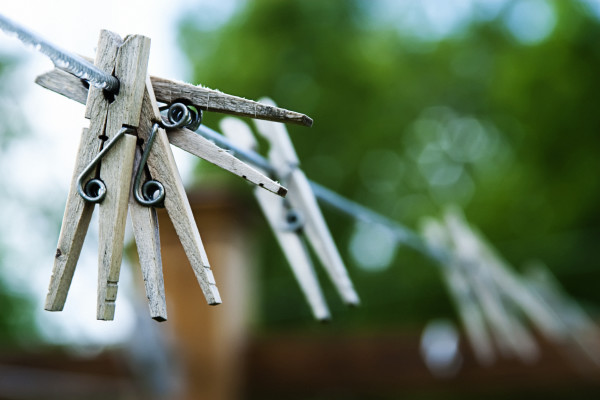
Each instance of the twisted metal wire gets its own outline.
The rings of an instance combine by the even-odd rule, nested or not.
[[[89,82],[93,86],[107,91],[111,93],[117,93],[119,88],[119,82],[117,78],[101,70],[91,63],[80,57],[58,47],[20,25],[0,14],[0,28],[7,33],[15,36],[22,42],[27,45],[33,46],[34,48],[50,58],[56,67],[61,69],[79,78]]]

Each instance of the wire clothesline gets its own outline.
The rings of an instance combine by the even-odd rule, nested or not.
[[[392,233],[396,241],[414,249],[435,260],[441,260],[442,256],[428,247],[417,233],[405,226],[375,211],[349,199],[316,182],[309,180],[311,187],[317,198],[329,206],[357,220],[367,223],[377,224],[385,227]],[[253,164],[257,167],[270,173],[274,173],[275,169],[266,158],[254,151],[241,148],[227,138],[216,131],[202,124],[196,132],[206,138],[212,141],[220,147],[229,151],[241,159]]]

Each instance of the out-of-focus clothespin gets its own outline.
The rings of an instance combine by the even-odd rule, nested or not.
[[[548,340],[555,342],[561,342],[565,336],[564,327],[550,307],[538,296],[528,288],[524,281],[502,260],[486,241],[481,234],[468,224],[463,214],[456,209],[449,209],[445,218],[448,229],[456,240],[468,243],[474,260],[479,260],[478,265],[490,278],[505,302],[512,308],[518,307],[522,312]]]
[[[479,363],[483,365],[491,365],[496,359],[492,342],[485,322],[485,318],[480,308],[467,278],[461,269],[455,256],[447,251],[449,244],[449,239],[443,225],[434,219],[423,220],[421,231],[427,245],[433,254],[439,254],[439,258],[445,260],[440,266],[444,282],[456,308],[474,354]]]
[[[293,213],[286,199],[274,196],[256,188],[254,194],[262,211],[273,231],[280,246],[309,305],[315,318],[322,321],[330,319],[330,312],[320,286],[307,248],[298,229],[297,214]],[[240,119],[229,117],[223,119],[220,124],[222,133],[242,149],[255,150],[257,144],[249,126]]]
[[[460,230],[455,222],[454,213],[448,212],[444,221],[446,229],[452,244],[452,250],[460,261],[460,266],[465,269],[465,274],[468,278],[493,334],[499,349],[506,356],[515,356],[526,362],[534,362],[539,356],[539,347],[534,338],[518,315],[512,312],[512,304],[508,303],[504,291],[497,284],[487,266],[487,260],[481,257],[477,241],[466,229]]]
[[[353,305],[359,304],[359,299],[342,260],[329,231],[306,176],[299,167],[299,161],[286,129],[282,124],[264,121],[255,120],[257,130],[269,143],[269,160],[274,171],[274,177],[289,188],[285,201],[255,191],[255,195],[285,254],[307,299],[316,318],[325,319],[329,317],[329,312],[315,275],[308,251],[303,242],[300,233],[304,234],[320,260],[341,297],[346,304]],[[245,146],[246,149],[255,147],[256,143],[252,136],[250,128],[242,122],[226,118],[221,125],[224,134],[234,141],[239,146]],[[262,98],[259,102],[276,107],[272,100]]]
[[[283,124],[260,120],[254,120],[257,130],[270,144],[269,158],[276,171],[275,177],[287,187],[289,191],[288,199],[292,208],[302,220],[302,230],[321,262],[342,299],[347,305],[358,305],[360,301],[349,275],[335,244],[317,202],[316,198],[304,173],[299,167],[300,163],[286,129]],[[259,102],[275,107],[275,103],[266,97]]]

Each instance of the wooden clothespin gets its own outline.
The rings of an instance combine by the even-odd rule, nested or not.
[[[121,84],[119,95],[113,99],[106,97],[102,90],[91,87],[85,115],[90,121],[90,127],[83,132],[58,244],[53,271],[45,308],[53,311],[62,310],[95,204],[84,199],[79,194],[80,190],[92,197],[103,200],[100,204],[99,263],[97,318],[107,320],[114,319],[114,303],[116,299],[122,254],[125,225],[136,143],[135,130],[139,123],[150,44],[149,39],[139,36],[128,37],[125,41],[111,32],[103,31],[100,36],[95,64],[104,71],[114,71]],[[101,166],[91,164],[101,148],[112,140],[112,148],[101,161]],[[87,171],[97,178],[82,187],[80,175]]]
[[[441,267],[442,277],[455,307],[475,356],[481,365],[491,365],[495,360],[494,347],[487,328],[483,312],[475,300],[475,296],[466,277],[459,266],[457,258],[447,252],[449,244],[447,234],[443,225],[434,219],[428,219],[422,223],[422,234],[426,244],[433,253],[440,254],[446,254],[444,263]]]
[[[297,215],[290,213],[290,209],[283,199],[269,194],[256,188],[254,194],[262,211],[275,235],[278,242],[307,301],[315,318],[321,321],[330,320],[330,312],[320,286],[308,251],[302,237],[297,229],[299,221],[290,221],[290,218],[297,218]],[[255,150],[257,144],[249,126],[238,118],[226,118],[221,121],[220,126],[222,133],[243,149]]]
[[[299,161],[288,134],[283,125],[271,122],[256,120],[257,131],[267,139],[270,145],[269,159],[275,170],[275,178],[283,182],[290,189],[285,202],[270,196],[255,192],[258,201],[277,238],[317,319],[329,319],[329,312],[316,278],[308,252],[301,239],[300,232],[304,233],[322,263],[344,302],[351,305],[358,305],[359,299],[326,224],[306,176],[299,167]],[[221,126],[226,136],[252,147],[254,143],[248,127],[240,121],[225,119]],[[270,99],[260,99],[261,103],[274,105]]]
[[[472,286],[491,328],[492,332],[500,350],[503,354],[509,356],[513,355],[525,362],[531,362],[539,357],[539,347],[534,337],[524,323],[519,314],[514,313],[515,302],[508,294],[503,286],[499,285],[494,276],[491,266],[490,259],[483,256],[478,239],[455,212],[448,212],[445,217],[445,224],[448,234],[451,239],[455,253],[459,259]]]
[[[150,40],[142,36],[129,36],[123,41],[114,33],[102,31],[95,63],[104,71],[113,72],[120,83],[120,91],[113,99],[97,88],[88,88],[78,79],[57,69],[38,77],[37,83],[86,105],[86,115],[90,120],[90,128],[84,130],[60,234],[56,257],[45,308],[51,311],[62,310],[95,204],[84,199],[98,197],[100,212],[100,244],[98,302],[98,319],[113,320],[122,252],[125,219],[129,208],[152,317],[160,321],[167,318],[156,212],[153,207],[164,205],[180,239],[208,303],[212,305],[221,303],[221,299],[170,148],[169,142],[281,196],[285,196],[287,189],[185,127],[193,124],[201,109],[310,125],[312,121],[304,115],[254,102],[208,89],[147,76],[147,68]],[[160,91],[159,101],[170,102],[176,100],[181,103],[170,105],[168,117],[163,121],[154,92],[154,80]],[[166,128],[172,128],[167,138]]]
[[[284,183],[290,192],[287,198],[292,209],[296,211],[303,220],[302,229],[307,238],[344,302],[350,305],[358,305],[360,301],[349,275],[335,244],[317,202],[316,198],[304,173],[299,167],[300,162],[284,125],[272,122],[255,120],[257,131],[270,143],[269,159],[276,170],[276,179]],[[275,108],[275,103],[266,97],[259,102],[271,105]]]

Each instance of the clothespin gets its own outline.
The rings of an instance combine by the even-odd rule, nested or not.
[[[107,31],[101,31],[96,60],[96,65],[105,72],[113,71],[120,81],[120,93],[113,99],[106,98],[102,90],[91,87],[85,115],[90,121],[90,129],[84,129],[77,159],[58,244],[53,271],[46,303],[46,310],[59,310],[63,308],[66,297],[95,203],[83,199],[78,192],[100,201],[99,262],[97,318],[107,320],[114,319],[114,303],[116,299],[121,261],[126,217],[136,144],[135,129],[139,123],[150,44],[150,40],[142,36],[132,36],[123,41],[116,35]],[[104,145],[107,149],[110,142],[112,147],[102,160],[102,165],[98,167],[98,151]],[[97,177],[83,186],[80,179],[91,175]]]
[[[525,362],[531,362],[539,358],[539,347],[534,338],[517,315],[512,312],[502,288],[498,286],[487,267],[486,260],[480,257],[477,244],[473,237],[463,230],[458,230],[451,217],[452,214],[447,214],[445,221],[445,228],[452,244],[451,250],[460,261],[460,265],[464,270],[465,276],[469,279],[469,283],[486,318],[493,336],[500,351],[505,356],[516,356]]]
[[[446,223],[450,232],[459,240],[469,242],[475,257],[481,260],[480,265],[487,272],[502,295],[520,309],[549,340],[556,342],[560,342],[564,336],[564,330],[555,314],[541,299],[528,289],[525,283],[497,254],[485,240],[482,235],[469,225],[462,214],[457,209],[450,209],[446,214]]]
[[[62,311],[94,206],[84,199],[100,202],[100,241],[98,319],[113,320],[122,251],[125,217],[129,208],[152,317],[160,321],[167,319],[156,212],[154,207],[164,206],[175,228],[207,301],[211,305],[219,304],[221,299],[170,148],[169,142],[281,196],[288,190],[186,127],[199,124],[201,109],[310,125],[313,121],[302,114],[262,104],[208,89],[147,76],[147,65],[150,40],[141,36],[128,36],[123,42],[116,34],[102,31],[95,63],[105,72],[113,72],[120,84],[120,91],[113,99],[99,89],[86,87],[80,80],[57,69],[38,77],[37,83],[86,105],[86,115],[90,120],[90,126],[83,134],[64,217],[52,276],[45,308],[51,311]],[[153,81],[158,82],[163,102],[177,99],[178,103],[168,105],[168,114],[163,119],[154,92]],[[170,129],[168,138],[164,128]],[[96,178],[82,182],[92,176]]]
[[[257,131],[270,143],[269,158],[276,171],[276,178],[287,186],[290,193],[287,198],[292,209],[303,221],[301,228],[336,288],[343,301],[350,305],[358,305],[360,301],[340,255],[337,249],[318,205],[314,194],[304,172],[299,167],[300,163],[286,129],[285,125],[261,120],[255,120]],[[275,108],[275,103],[266,97],[259,102],[271,105]]]
[[[469,342],[476,358],[483,365],[491,365],[495,360],[493,345],[485,323],[485,318],[480,308],[475,300],[475,296],[466,277],[458,265],[458,260],[454,255],[446,252],[449,245],[447,233],[443,225],[434,219],[427,219],[422,224],[422,234],[429,249],[435,254],[440,254],[446,262],[441,265],[442,277],[457,310]]]
[[[359,304],[359,299],[319,208],[307,178],[299,167],[299,161],[287,132],[281,124],[256,120],[257,131],[268,140],[270,145],[269,160],[275,171],[275,177],[291,189],[284,201],[255,191],[255,195],[306,297],[316,318],[323,319],[329,318],[329,312],[317,280],[309,254],[300,233],[304,233],[329,275],[341,297],[347,304],[355,305]],[[252,149],[256,144],[249,127],[239,120],[229,118],[222,120],[221,127],[224,134],[247,150]],[[260,99],[261,103],[274,105],[270,99]]]
[[[277,197],[255,188],[254,194],[267,220],[270,225],[304,295],[311,308],[314,317],[322,321],[330,319],[330,312],[318,281],[308,250],[297,229],[299,221],[289,221],[297,216],[293,214],[283,198]],[[222,133],[241,148],[255,151],[257,143],[249,126],[239,119],[229,117],[223,119],[220,124]]]

